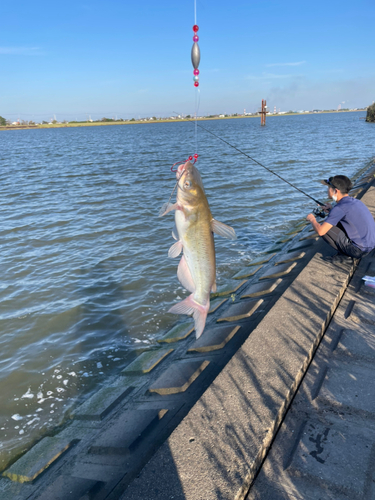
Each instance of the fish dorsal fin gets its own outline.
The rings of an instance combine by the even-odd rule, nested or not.
[[[215,233],[225,238],[233,240],[237,239],[236,234],[233,228],[225,224],[220,222],[215,219],[212,219],[211,224],[211,230]]]

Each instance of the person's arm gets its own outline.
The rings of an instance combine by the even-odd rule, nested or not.
[[[319,236],[322,236],[326,234],[333,226],[326,222],[321,223],[323,224],[319,224],[316,220],[315,216],[311,213],[305,218],[312,224],[312,225],[314,229]]]

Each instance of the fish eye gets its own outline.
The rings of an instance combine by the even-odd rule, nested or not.
[[[184,186],[184,187],[188,189],[191,188],[192,185],[191,181],[185,181]]]

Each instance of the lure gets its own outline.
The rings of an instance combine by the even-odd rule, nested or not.
[[[198,44],[199,38],[197,34],[197,33],[199,29],[198,25],[195,24],[193,27],[194,36],[193,37],[193,46],[191,52],[191,59],[194,70],[193,72],[194,76],[193,81],[194,79],[194,86],[197,87],[199,86],[199,69],[198,69],[200,61],[200,49]]]

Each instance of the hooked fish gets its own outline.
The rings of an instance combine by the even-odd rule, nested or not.
[[[162,208],[161,216],[175,209],[175,228],[172,233],[173,237],[177,240],[169,250],[168,256],[174,258],[179,256],[183,250],[183,254],[178,267],[177,276],[180,282],[191,294],[185,299],[171,307],[168,312],[179,314],[194,315],[196,337],[199,338],[203,332],[210,304],[210,293],[216,291],[216,273],[215,250],[213,232],[229,239],[236,239],[235,231],[230,227],[214,219],[210,210],[199,171],[191,162],[188,161],[178,167],[176,175],[178,181],[176,203],[167,205]]]

